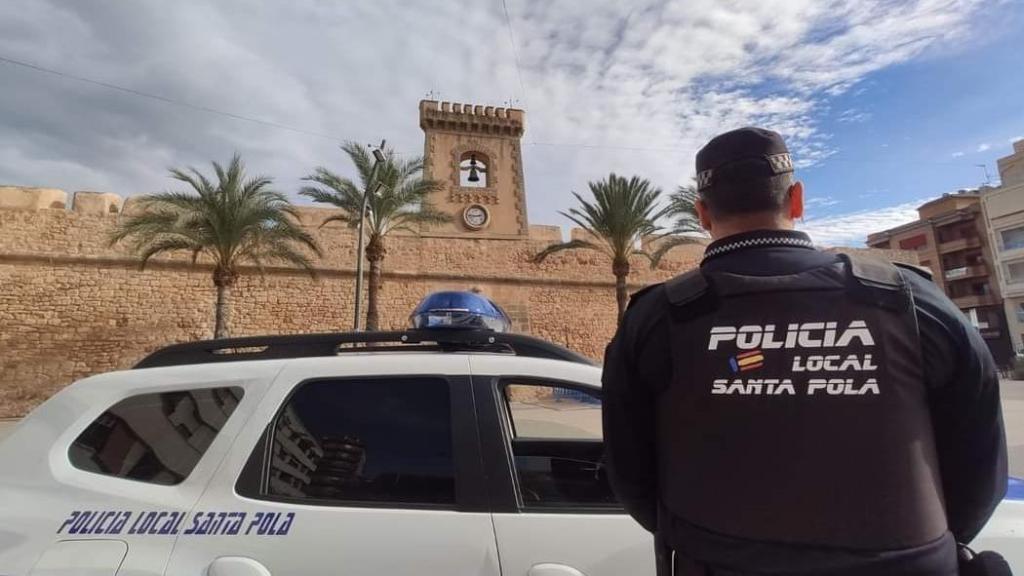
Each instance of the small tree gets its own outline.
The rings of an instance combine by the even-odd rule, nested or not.
[[[623,316],[627,302],[626,280],[630,272],[630,256],[641,255],[648,258],[653,257],[640,248],[641,240],[660,231],[656,222],[665,212],[656,207],[661,190],[652,188],[648,180],[634,176],[628,180],[613,173],[604,180],[589,183],[589,188],[595,200],[591,203],[577,193],[573,193],[580,205],[560,213],[590,234],[590,239],[574,239],[567,242],[552,244],[536,255],[533,260],[538,263],[555,253],[578,249],[595,250],[605,254],[611,261],[613,274],[616,280],[616,296],[619,323]]]
[[[404,160],[396,160],[391,152],[386,153],[386,161],[374,168],[374,157],[361,145],[349,141],[341,147],[354,164],[359,177],[359,185],[321,166],[304,179],[317,185],[303,187],[299,193],[321,203],[331,204],[341,209],[340,213],[325,219],[323,225],[333,221],[344,222],[352,228],[358,228],[364,197],[369,195],[367,220],[365,226],[367,237],[365,256],[369,265],[368,298],[366,317],[366,330],[379,329],[379,315],[378,300],[383,281],[382,276],[383,262],[387,254],[386,239],[393,230],[402,230],[418,233],[422,226],[449,222],[450,216],[435,209],[428,201],[430,194],[443,188],[442,182],[422,178],[423,161],[420,157]],[[380,183],[379,193],[374,195]]]
[[[660,239],[651,259],[651,267],[656,268],[665,255],[675,247],[704,241],[708,236],[701,225],[696,208],[696,204],[699,198],[699,193],[693,184],[679,186],[674,192],[669,195],[669,202],[663,214],[672,219],[673,223],[668,232]]]
[[[176,252],[190,252],[194,264],[202,255],[213,264],[212,280],[217,292],[216,298],[214,338],[228,337],[229,294],[240,273],[240,267],[246,263],[254,264],[262,272],[266,263],[280,263],[300,267],[313,274],[312,266],[303,248],[318,256],[322,253],[314,238],[298,225],[295,208],[284,195],[270,189],[271,178],[259,176],[246,178],[241,158],[235,154],[226,169],[213,161],[216,184],[194,168],[170,170],[172,178],[190,185],[189,192],[167,192],[145,195],[138,201],[139,213],[124,217],[110,237],[111,245],[130,239],[132,251],[141,257],[141,269],[155,256]]]

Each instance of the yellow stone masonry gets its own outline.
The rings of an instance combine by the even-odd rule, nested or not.
[[[107,237],[122,213],[132,211],[132,201],[111,193],[77,192],[68,206],[68,194],[56,189],[0,187],[0,417],[20,416],[70,382],[90,374],[128,368],[154,349],[171,343],[212,337],[214,294],[209,266],[191,264],[186,256],[154,260],[143,272],[125,247],[109,247]],[[557,226],[529,226],[528,236],[517,238],[395,236],[389,239],[381,306],[383,328],[405,328],[412,308],[429,292],[444,289],[479,289],[504,307],[512,317],[516,330],[560,343],[598,360],[615,327],[614,284],[609,262],[599,253],[582,251],[555,255],[539,266],[529,261],[540,249],[563,238]],[[352,327],[355,239],[354,231],[336,224],[320,228],[330,209],[303,206],[300,221],[316,236],[326,255],[316,265],[317,279],[293,269],[270,268],[263,277],[250,268],[232,292],[231,335],[343,331]],[[672,251],[658,270],[651,271],[646,261],[635,260],[630,278],[631,291],[690,269],[699,262],[703,246],[689,246]],[[917,263],[913,253],[888,256]],[[568,233],[572,239],[585,236],[575,228]]]
[[[107,236],[122,212],[131,210],[132,203],[114,194],[79,192],[70,197],[60,190],[0,187],[0,417],[21,415],[66,384],[89,374],[127,368],[151,351],[166,344],[212,336],[214,292],[208,267],[191,265],[186,257],[155,260],[144,272],[125,247],[108,247]],[[529,236],[518,238],[394,236],[389,240],[381,307],[384,328],[405,328],[410,312],[422,297],[433,290],[478,288],[508,310],[517,330],[561,343],[597,359],[614,330],[615,304],[610,264],[599,253],[579,252],[556,255],[539,266],[530,261],[531,256],[562,236],[558,226],[529,226]],[[231,335],[336,331],[349,329],[352,323],[355,246],[355,232],[339,225],[319,226],[331,211],[316,207],[302,207],[300,220],[318,239],[326,255],[317,264],[317,280],[292,269],[270,269],[262,278],[252,269],[232,293]],[[630,278],[631,291],[689,269],[699,260],[702,246],[675,250],[656,272],[637,259]]]

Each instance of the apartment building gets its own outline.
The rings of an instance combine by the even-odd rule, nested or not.
[[[1024,139],[1013,143],[1014,153],[997,161],[1002,185],[985,191],[981,199],[988,232],[988,241],[992,249],[1010,337],[1013,349],[1019,354],[1024,354]]]
[[[871,248],[918,251],[919,264],[932,270],[935,281],[980,331],[999,365],[1007,364],[1013,355],[994,254],[981,199],[988,189],[947,194],[918,207],[919,220],[905,225],[869,235],[867,243]]]

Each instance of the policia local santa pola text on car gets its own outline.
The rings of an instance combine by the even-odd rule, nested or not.
[[[746,128],[716,136],[696,156],[700,222],[714,237],[698,270],[637,292],[606,354],[604,372],[604,429],[610,482],[629,513],[675,555],[675,574],[957,575],[958,543],[968,543],[979,532],[1005,493],[1007,484],[1006,450],[995,364],[979,333],[929,279],[927,272],[864,257],[853,258],[815,250],[809,237],[792,229],[803,212],[803,191],[781,136],[766,129]]]

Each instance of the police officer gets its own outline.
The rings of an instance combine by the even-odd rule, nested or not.
[[[968,543],[984,525],[1007,489],[1007,463],[996,367],[979,333],[922,270],[864,257],[852,258],[815,249],[809,236],[792,228],[803,213],[803,191],[782,138],[773,131],[747,127],[714,137],[697,155],[698,214],[712,237],[699,269],[635,293],[620,329],[606,351],[604,375],[604,429],[609,477],[626,510],[674,557],[675,574],[956,575],[958,542]]]

